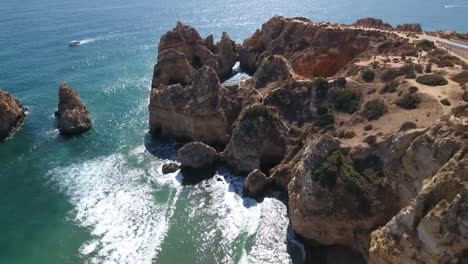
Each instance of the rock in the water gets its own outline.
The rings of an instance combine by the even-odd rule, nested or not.
[[[181,168],[190,168],[194,169],[207,168],[212,166],[218,159],[218,155],[215,149],[211,147],[200,142],[193,142],[185,145],[178,150],[178,156],[181,162]]]
[[[192,85],[184,86],[180,84],[175,84],[167,86],[162,85],[157,88],[152,89],[149,106],[150,118],[150,130],[153,132],[159,132],[164,135],[201,141],[208,144],[226,144],[228,140],[228,124],[223,110],[220,106],[221,94],[221,86],[215,71],[210,67],[205,66],[195,72]]]
[[[167,174],[176,172],[180,168],[178,164],[174,163],[167,163],[169,164],[164,164],[162,167],[162,172],[163,174]]]
[[[90,117],[90,115],[77,92],[70,87],[64,82],[59,89],[59,97],[58,110],[56,113],[58,120],[60,133],[68,135],[81,134],[87,131],[92,128],[92,123]]]
[[[265,187],[268,183],[268,179],[264,173],[258,169],[257,169],[249,173],[244,182],[244,188],[245,192],[248,196],[257,197],[262,194],[263,190],[264,191]]]
[[[23,122],[26,116],[25,109],[21,105],[18,99],[6,92],[0,90],[0,142],[13,135]]]
[[[281,121],[273,108],[260,104],[256,104],[245,109],[235,127],[230,141],[223,153],[224,161],[236,171],[240,173],[247,173],[259,168],[270,168],[279,163],[283,158],[286,151],[284,135],[285,126]]]
[[[404,24],[400,25],[396,25],[398,26],[395,28],[397,31],[409,32],[416,33],[422,33],[422,28],[420,24]]]

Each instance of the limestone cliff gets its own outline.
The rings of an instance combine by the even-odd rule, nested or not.
[[[21,105],[18,99],[7,92],[0,91],[0,142],[13,135],[23,122],[26,116],[25,109]]]

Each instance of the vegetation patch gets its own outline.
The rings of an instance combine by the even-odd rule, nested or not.
[[[416,81],[421,84],[431,86],[443,86],[448,84],[448,81],[442,76],[435,74],[429,74],[427,75],[423,75],[416,78]]]
[[[381,94],[388,93],[392,93],[396,92],[397,89],[399,85],[399,82],[395,80],[393,80],[388,82],[387,82],[384,86],[380,91],[379,93]]]
[[[388,111],[386,106],[383,100],[378,99],[374,99],[367,102],[366,103],[361,113],[361,115],[365,117],[369,121],[378,119],[382,116]]]
[[[400,107],[407,110],[410,110],[418,108],[419,105],[422,101],[422,99],[419,93],[407,93],[403,95],[394,103]]]
[[[316,94],[318,98],[326,98],[328,95],[329,84],[327,80],[325,78],[319,77],[317,78],[315,78],[312,85],[315,90]]]
[[[457,57],[449,54],[447,51],[437,48],[432,51],[428,53],[429,60],[430,62],[435,64],[440,67],[452,67],[456,64],[460,65],[463,67],[467,67],[467,64],[463,61]]]
[[[465,71],[461,72],[452,77],[452,80],[458,83],[463,84],[468,83],[468,71]]]
[[[328,127],[335,124],[335,119],[334,115],[330,113],[327,113],[321,116],[320,117],[318,121],[318,125],[321,127]]]
[[[362,79],[366,82],[371,82],[375,79],[375,75],[374,71],[370,70],[365,70],[367,71],[364,71],[362,75]]]
[[[424,39],[422,40],[417,42],[416,47],[417,47],[423,50],[428,52],[429,51],[430,51],[437,47],[435,46],[434,42],[430,41],[426,39]]]
[[[355,112],[359,109],[360,99],[361,101],[361,96],[359,92],[354,90],[348,89],[337,90],[335,97],[334,96],[335,102],[335,107],[337,111],[343,112],[351,114]]]

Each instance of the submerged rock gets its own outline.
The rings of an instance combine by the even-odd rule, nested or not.
[[[167,163],[169,164],[164,164],[162,167],[162,173],[165,174],[173,173],[177,171],[178,169],[179,171],[180,166],[178,164],[174,163]]]
[[[59,97],[58,110],[56,113],[58,120],[60,133],[68,135],[81,134],[87,131],[92,128],[92,123],[90,115],[77,92],[70,87],[64,82],[59,88]]]
[[[6,92],[0,90],[0,142],[13,135],[23,122],[26,116],[25,109],[21,105],[18,99]]]
[[[218,159],[218,155],[215,149],[211,147],[200,142],[193,142],[185,145],[178,150],[178,156],[181,162],[181,168],[190,168],[194,169],[207,168],[212,166]]]

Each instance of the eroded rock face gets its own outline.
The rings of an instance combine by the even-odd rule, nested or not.
[[[422,28],[420,24],[404,24],[400,25],[396,25],[398,26],[395,28],[397,31],[411,32],[416,33],[422,33]]]
[[[462,263],[466,258],[466,251],[468,244],[468,161],[466,143],[465,149],[457,152],[435,175],[428,179],[417,196],[390,221],[385,225],[372,233],[369,254],[370,263]]]
[[[229,37],[227,33],[223,33],[220,42],[216,44],[213,43],[213,37],[209,36],[204,40],[194,28],[183,24],[179,22],[175,28],[162,36],[159,45],[158,62],[155,67],[153,78],[152,87],[156,88],[161,85],[170,85],[179,83],[182,85],[186,85],[190,84],[193,78],[193,73],[204,66],[209,66],[213,68],[220,79],[225,79],[231,74],[232,68],[238,59],[235,43]]]
[[[81,134],[87,131],[92,128],[92,123],[90,115],[77,92],[65,83],[63,83],[59,88],[59,96],[58,111],[55,113],[58,119],[59,129],[60,133],[68,135]]]
[[[311,22],[300,19],[292,19],[280,17],[274,17],[262,26],[262,29],[258,31],[250,38],[244,41],[240,62],[242,68],[250,72],[261,64],[263,59],[271,55],[281,55],[289,59],[294,70],[298,75],[309,78],[320,76],[326,77],[331,76],[359,54],[367,49],[369,45],[369,41],[367,37],[362,36],[357,30],[344,29],[340,30],[321,27]],[[253,62],[256,59],[255,68]]]
[[[226,144],[228,140],[228,124],[224,112],[220,106],[221,88],[219,80],[215,71],[210,67],[205,66],[195,72],[192,85],[184,86],[180,84],[167,85],[162,85],[155,89],[152,88],[149,106],[150,118],[150,130],[153,132],[159,132],[164,135],[201,141],[210,144]]]
[[[211,166],[217,161],[218,155],[215,149],[211,147],[200,142],[193,142],[185,145],[178,150],[178,156],[181,162],[181,168],[190,168],[194,169],[207,168]]]
[[[274,109],[260,104],[255,104],[244,110],[240,118],[236,124],[230,141],[223,153],[224,161],[239,173],[247,173],[256,169],[272,167],[281,161],[286,151],[284,135],[284,125],[280,120]]]
[[[21,105],[18,99],[7,92],[0,91],[0,142],[13,135],[23,122],[26,116],[25,109]]]
[[[381,19],[379,19],[368,17],[370,18],[365,18],[357,20],[353,25],[356,26],[362,27],[379,29],[386,30],[392,30],[393,28],[390,24],[386,23]]]
[[[262,194],[265,188],[268,183],[268,179],[264,173],[258,169],[257,169],[249,173],[244,182],[244,189],[246,194],[253,197],[257,197]]]

